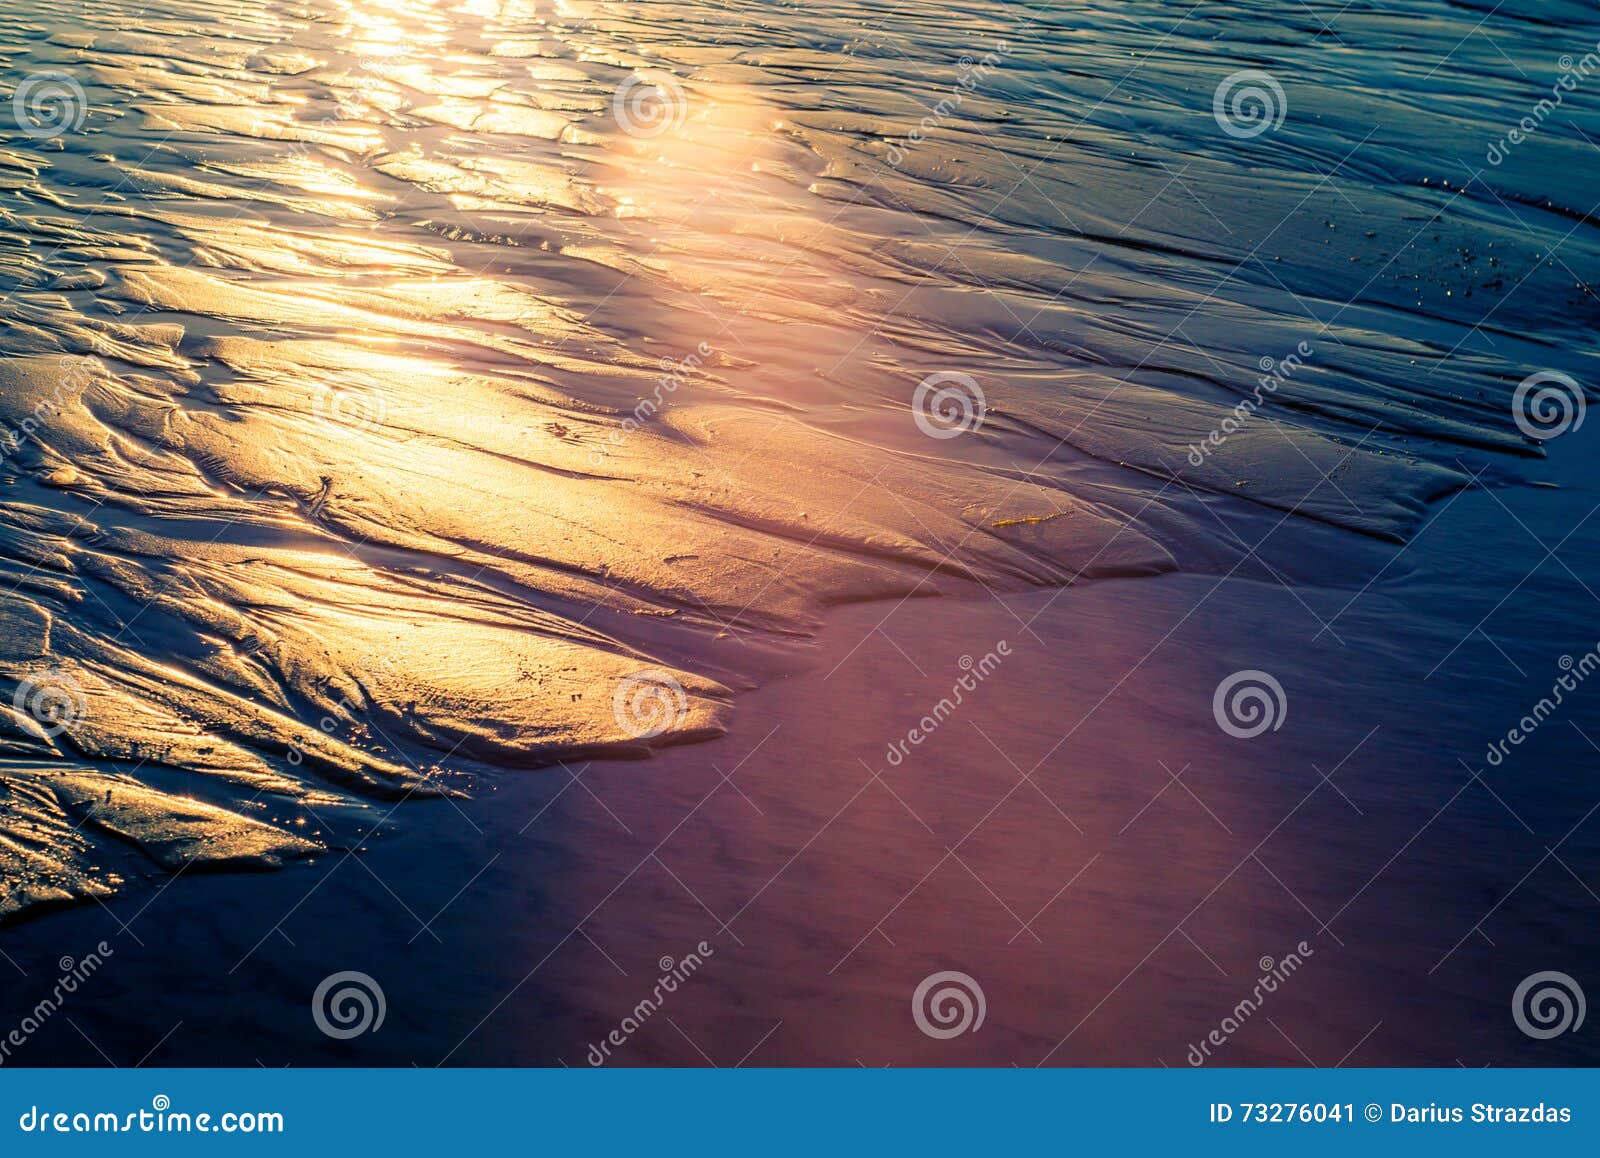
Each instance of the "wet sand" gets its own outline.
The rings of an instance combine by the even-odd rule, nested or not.
[[[1389,12],[1017,12],[981,2],[938,21],[845,5],[729,15],[714,5],[248,5],[231,28],[183,0],[163,0],[133,27],[115,2],[71,22],[23,7],[0,18],[7,78],[68,77],[83,95],[68,130],[0,141],[3,644],[0,906],[19,1019],[56,965],[109,937],[115,960],[17,1055],[22,1064],[578,1064],[691,951],[706,962],[614,1055],[616,1064],[1179,1064],[1272,965],[1302,955],[1295,979],[1215,1050],[1216,1064],[1592,1062],[1592,1037],[1529,1038],[1507,1013],[1517,982],[1544,969],[1583,978],[1597,960],[1593,689],[1496,763],[1485,755],[1597,640],[1592,429],[1528,433],[1518,383],[1594,380],[1593,106],[1577,103],[1495,163],[1483,158],[1561,54],[1593,47],[1592,16],[1410,5]],[[382,1031],[339,1042],[311,1020],[311,990],[341,969],[376,977],[388,1000]],[[984,991],[985,1025],[950,1040],[918,1031],[910,995],[935,972],[964,972]],[[1282,123],[1229,133],[1213,92],[1252,65],[1282,80]],[[1227,680],[1255,671],[1282,690],[1262,735],[1230,736],[1212,701]]]
[[[72,1007],[77,1025],[115,1061],[173,1064],[586,1064],[591,1049],[653,989],[661,962],[710,946],[705,965],[622,1050],[611,1064],[1179,1064],[1257,983],[1261,961],[1310,946],[1304,965],[1211,1064],[1589,1064],[1596,1058],[1583,1034],[1533,1042],[1507,1016],[1508,995],[1524,976],[1551,966],[1580,975],[1596,951],[1588,927],[1597,857],[1588,701],[1496,770],[1482,750],[1522,709],[1514,697],[1545,673],[1534,666],[1575,631],[1564,613],[1576,581],[1559,563],[1509,551],[1487,560],[1475,546],[1507,517],[1492,496],[1470,493],[1441,512],[1380,592],[1208,577],[1114,582],[997,600],[867,604],[834,613],[807,665],[741,698],[727,737],[637,762],[587,761],[502,780],[470,801],[406,804],[354,855],[323,858],[301,875],[191,877],[152,897],[129,896],[11,929],[6,950],[36,976],[62,947],[113,937],[117,958]],[[1209,726],[1212,689],[1239,661],[1269,662],[1289,694],[1280,730],[1243,742]],[[309,1018],[306,981],[353,968],[379,979],[389,1004],[383,1029],[348,1042],[329,1041]],[[922,977],[948,968],[978,979],[988,1003],[983,1029],[943,1042],[916,1030],[908,999]],[[952,717],[896,766],[886,750],[1000,640],[1012,650]],[[29,1046],[35,1061],[93,1063],[83,1036],[58,1023]],[[1566,526],[1537,490],[1505,496],[1532,533],[1554,540]],[[1568,567],[1591,573],[1600,539],[1587,525],[1561,549]],[[1493,612],[1489,638],[1458,639],[1456,620]],[[1565,497],[1592,509],[1600,487],[1576,477]],[[1517,598],[1496,610],[1496,592],[1526,578]],[[1303,547],[1265,535],[1265,557]]]

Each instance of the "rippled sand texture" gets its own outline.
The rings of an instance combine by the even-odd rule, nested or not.
[[[115,890],[134,847],[158,865],[272,866],[337,842],[338,817],[368,801],[471,789],[439,768],[541,765],[574,753],[630,753],[719,733],[733,697],[844,600],[993,591],[1241,564],[1227,521],[1261,511],[1397,542],[1416,532],[1430,501],[1473,480],[1510,481],[1540,448],[1513,425],[1510,392],[1533,368],[1574,368],[1595,352],[1594,232],[1591,146],[1553,124],[1493,168],[1477,159],[1505,132],[1506,99],[1568,47],[1569,4],[1351,6],[1334,39],[1308,10],[1234,4],[1158,37],[1142,3],[1027,12],[1015,5],[572,3],[417,0],[306,3],[94,0],[71,17],[38,0],[9,0],[0,16],[0,61],[8,82],[59,71],[87,94],[84,121],[59,136],[0,135],[0,418],[7,428],[0,521],[0,705],[0,915]],[[1293,113],[1273,132],[1242,139],[1219,132],[1211,96],[1228,72],[1270,63]],[[913,419],[916,385],[932,372],[970,375],[988,404],[982,428],[933,439]],[[680,685],[684,708],[664,734],[641,736],[614,707],[639,672]],[[1311,348],[1261,419],[1201,456],[1192,450],[1302,342]],[[1486,169],[1468,188],[1445,183],[1418,159],[1417,141]]]

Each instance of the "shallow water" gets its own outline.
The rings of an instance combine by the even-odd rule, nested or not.
[[[1585,5],[1086,6],[1040,12],[984,1],[926,13],[873,4],[241,3],[94,3],[70,18],[26,0],[0,14],[0,65],[37,100],[0,141],[0,386],[3,603],[3,914],[98,901],[15,929],[19,955],[89,923],[230,903],[202,957],[250,968],[296,895],[351,906],[351,859],[383,886],[331,946],[374,944],[468,888],[476,919],[451,934],[480,964],[426,998],[427,958],[385,976],[412,999],[380,1060],[572,1062],[636,986],[577,972],[541,991],[547,1010],[502,1016],[526,968],[574,940],[680,957],[708,912],[714,934],[809,838],[951,681],[938,674],[1011,632],[1020,657],[994,677],[1005,701],[917,754],[939,762],[945,819],[991,830],[997,862],[972,877],[1029,913],[1070,874],[1049,850],[1068,833],[1126,871],[1087,900],[1090,947],[1008,928],[990,975],[1023,1008],[1060,1004],[1048,1028],[1001,1012],[980,1061],[1180,1061],[1182,1048],[1133,1028],[1165,999],[1147,994],[1082,1048],[1049,1046],[1092,1006],[1248,846],[1199,810],[1144,847],[1118,830],[1183,762],[1226,768],[1239,831],[1265,837],[1300,795],[1273,778],[1281,731],[1243,748],[1215,729],[1211,692],[1231,671],[1264,669],[1291,687],[1296,767],[1336,768],[1374,724],[1368,825],[1343,801],[1302,837],[1303,880],[1219,915],[1208,946],[1224,977],[1309,935],[1337,951],[1324,917],[1414,832],[1544,688],[1555,658],[1595,646],[1581,429],[1547,442],[1519,430],[1516,388],[1536,371],[1595,378],[1594,97],[1583,88],[1518,144],[1494,148],[1600,33]],[[733,938],[701,1042],[799,1017],[806,1025],[765,1060],[851,1061],[965,932],[960,898],[913,920],[930,945],[852,981],[808,951],[865,932],[922,871],[888,795],[878,818],[763,938]],[[1427,913],[1453,941],[1523,872],[1489,819],[1559,839],[1582,815],[1592,694],[1540,738],[1561,761],[1508,818],[1487,806],[1372,926],[1385,942]],[[771,788],[721,817],[674,869],[725,884],[683,923],[643,896],[611,938],[586,931],[585,914],[635,879],[635,828],[662,838],[743,759]],[[1426,1033],[1408,965],[1395,1007],[1366,1016],[1377,970],[1359,950],[1321,997],[1347,1012],[1304,1028],[1331,1058],[1381,1019],[1383,1059],[1450,1061]],[[1087,820],[1031,815],[1004,839],[961,805],[994,770],[984,736],[1086,800]],[[299,1060],[329,1043],[272,1039],[259,1012],[243,1040],[175,1040],[175,1058]],[[1268,127],[1214,112],[1217,86],[1244,68],[1274,77]],[[1190,992],[1201,956],[1172,967],[1185,1030],[1214,1021],[1223,996]],[[342,964],[299,951],[276,963],[284,1003]],[[1206,663],[1163,662],[1161,623],[1198,630]],[[166,881],[190,868],[290,867],[272,880]],[[1596,957],[1550,914],[1524,944]],[[527,888],[540,892],[526,942],[497,929]],[[1559,861],[1588,890],[1597,860],[1580,831]],[[151,1026],[123,1011],[88,1036],[137,1043]],[[1512,879],[1465,882],[1461,860],[1484,847]],[[521,857],[504,821],[564,822]],[[915,1035],[878,1060],[962,1060]],[[239,966],[200,986],[196,1010],[228,1000]],[[1478,975],[1450,984],[1499,1009],[1505,995]],[[667,1036],[631,1060],[698,1060]],[[1235,430],[1226,424],[1266,378],[1270,402]],[[1459,1001],[1451,1031],[1475,1041],[1478,1005]],[[151,981],[173,965],[126,949]],[[1513,1035],[1491,1057],[1527,1057]]]

